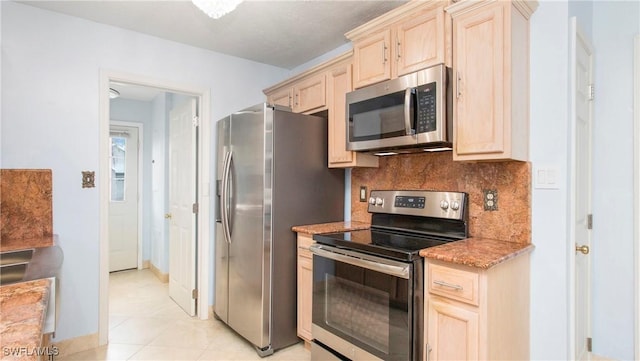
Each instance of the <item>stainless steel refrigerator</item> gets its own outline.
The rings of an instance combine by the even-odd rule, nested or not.
[[[253,344],[261,357],[299,341],[296,335],[296,238],[291,226],[344,220],[344,170],[328,169],[327,156],[327,123],[325,118],[293,113],[264,104],[259,104],[219,120],[217,124],[217,192],[215,254],[215,315]]]

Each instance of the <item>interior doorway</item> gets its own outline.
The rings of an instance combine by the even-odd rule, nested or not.
[[[198,298],[197,315],[200,319],[208,319],[209,291],[209,259],[210,249],[209,245],[210,233],[209,227],[210,203],[210,152],[211,146],[210,105],[210,91],[198,87],[128,74],[104,71],[100,78],[100,160],[99,184],[108,186],[110,172],[109,151],[111,146],[109,137],[110,118],[109,87],[114,83],[129,84],[157,89],[164,92],[180,94],[194,98],[198,104],[199,112],[197,147],[198,158],[196,166],[198,170],[196,180],[197,198],[196,231],[197,237],[196,241],[197,257],[195,261],[198,267],[195,271],[197,282],[196,286]],[[99,344],[103,345],[108,342],[109,318],[108,302],[109,286],[109,187],[104,186],[99,188],[100,198],[100,274],[99,297],[99,328],[98,332]]]

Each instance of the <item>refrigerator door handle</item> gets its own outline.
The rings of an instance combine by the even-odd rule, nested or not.
[[[222,225],[225,240],[229,245],[231,242],[230,218],[229,216],[229,189],[230,171],[232,156],[232,152],[230,151],[225,154],[223,164],[222,186],[221,197],[222,203],[221,207]]]

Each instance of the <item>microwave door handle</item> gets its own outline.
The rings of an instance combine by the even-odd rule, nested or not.
[[[406,135],[413,135],[416,133],[412,127],[411,110],[411,102],[412,98],[413,88],[408,88],[405,90],[404,107],[404,115],[405,127]]]

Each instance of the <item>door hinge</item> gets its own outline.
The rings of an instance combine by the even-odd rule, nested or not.
[[[192,207],[193,213],[196,214],[198,213],[199,209],[198,203],[194,203]]]
[[[595,94],[595,89],[593,84],[591,84],[589,85],[588,94],[588,100],[594,100]]]
[[[198,127],[199,125],[199,118],[198,116],[194,116],[193,119],[193,125],[194,127]]]
[[[593,227],[593,216],[592,214],[588,214],[587,217],[587,229],[591,230]]]
[[[198,291],[197,289],[193,289],[192,292],[192,299],[198,299]]]
[[[592,352],[592,338],[590,337],[589,336],[586,340],[586,344],[587,350],[588,352]]]

